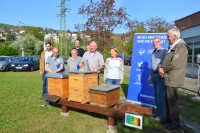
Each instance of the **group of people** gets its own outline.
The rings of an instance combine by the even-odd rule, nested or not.
[[[154,114],[155,120],[167,123],[166,128],[170,130],[176,129],[180,127],[179,112],[178,99],[177,92],[178,88],[183,86],[186,68],[188,53],[188,47],[186,43],[182,40],[180,36],[180,32],[178,28],[174,27],[168,31],[169,49],[165,49],[161,47],[162,41],[158,36],[153,39],[153,45],[155,49],[152,54],[152,65],[148,81],[153,83],[155,98],[156,110]],[[106,59],[105,64],[102,54],[97,51],[98,46],[95,41],[90,42],[87,46],[86,53],[80,46],[79,40],[75,40],[75,48],[71,50],[70,56],[67,62],[67,71],[75,71],[79,69],[77,66],[82,67],[84,61],[88,61],[89,70],[99,72],[104,68],[104,83],[114,85],[118,85],[122,84],[124,75],[124,67],[123,60],[118,57],[118,52],[117,48],[111,48],[110,53],[110,57]],[[46,74],[49,73],[57,73],[61,72],[64,68],[64,62],[62,57],[58,55],[59,51],[58,48],[54,48],[51,51],[51,44],[52,43],[48,42],[45,44],[46,50],[42,52],[40,60],[40,74],[42,75],[43,83],[43,91],[42,96],[48,96],[48,90]],[[49,102],[48,101],[42,106],[49,106]]]
[[[180,128],[179,110],[178,99],[177,90],[183,86],[184,82],[186,68],[188,56],[188,45],[181,38],[180,31],[178,28],[174,27],[168,31],[168,34],[169,46],[168,50],[161,47],[162,41],[159,37],[155,37],[153,40],[153,45],[155,49],[152,54],[152,62],[151,71],[148,79],[153,85],[155,97],[155,101],[156,109],[154,115],[156,120],[166,124],[166,128],[170,130],[174,130],[175,129]]]
[[[99,52],[97,50],[98,46],[96,42],[94,41],[89,42],[86,47],[87,48],[86,53],[83,48],[80,47],[80,43],[79,40],[75,40],[75,48],[72,49],[69,57],[67,61],[67,66],[65,71],[71,72],[76,71],[83,67],[84,62],[87,61],[88,63],[88,67],[89,71],[94,71],[98,73],[104,68],[104,83],[114,85],[118,85],[122,84],[124,75],[124,68],[123,61],[122,59],[118,57],[118,52],[117,48],[112,48],[110,51],[111,57],[107,58],[105,63],[104,60],[103,55]],[[63,57],[59,56],[59,52],[58,48],[53,48],[53,50],[51,50],[51,46],[52,47],[50,42],[46,42],[45,45],[46,50],[42,52],[40,60],[40,74],[42,75],[43,83],[43,88],[42,97],[44,97],[48,95],[48,83],[47,79],[46,74],[51,73],[49,74],[59,73],[63,71],[65,69],[64,64]],[[49,107],[49,101],[46,101],[44,105],[41,106],[48,107]]]

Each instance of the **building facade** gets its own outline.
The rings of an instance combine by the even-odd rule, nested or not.
[[[200,11],[195,13],[180,19],[175,21],[175,25],[181,30],[181,36],[184,40],[189,46],[190,47],[189,51],[188,62],[186,75],[189,77],[197,78],[198,70],[197,58],[197,54],[200,54]]]

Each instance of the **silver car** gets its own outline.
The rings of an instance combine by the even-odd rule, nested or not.
[[[0,56],[0,71],[7,71],[11,70],[11,64],[15,61],[15,57],[13,56]]]

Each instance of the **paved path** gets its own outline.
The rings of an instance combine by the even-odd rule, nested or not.
[[[198,79],[191,78],[185,77],[185,80],[184,87],[182,88],[193,91],[194,92],[198,92]],[[124,68],[124,73],[126,76],[130,76],[130,72],[131,66],[129,66],[125,65]]]

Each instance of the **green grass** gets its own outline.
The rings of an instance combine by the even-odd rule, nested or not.
[[[4,132],[12,133],[14,132],[19,133],[23,132],[24,133],[28,132],[41,133],[61,133],[65,132],[70,133],[105,133],[107,126],[107,118],[104,116],[92,113],[90,113],[73,109],[69,111],[70,117],[64,117],[60,115],[61,108],[57,107],[43,108],[39,106],[45,102],[43,101],[38,101],[41,96],[42,86],[42,81],[41,77],[38,72],[0,72],[0,133],[6,133]],[[179,91],[180,107],[181,111],[181,120],[190,121],[200,124],[200,112],[199,114],[200,106],[200,102],[194,102],[189,99],[195,95],[193,93],[189,93],[186,91]],[[123,133],[132,133],[133,131],[137,133],[147,132],[148,133],[153,133],[166,132],[161,124],[155,122],[151,116],[144,116],[144,121],[143,130],[136,129],[123,126],[121,122],[117,120],[117,126],[118,132]],[[125,77],[124,85],[122,86],[123,90],[121,88],[120,94],[122,97],[126,96],[129,78]]]

